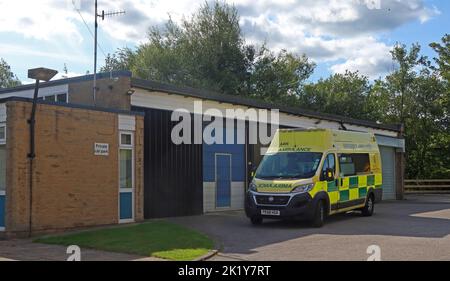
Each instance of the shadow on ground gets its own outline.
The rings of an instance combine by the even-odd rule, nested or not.
[[[407,200],[386,202],[376,205],[376,213],[371,217],[363,217],[357,212],[336,215],[328,218],[324,227],[318,229],[310,227],[307,222],[291,221],[265,220],[264,224],[257,226],[252,226],[242,211],[235,211],[207,214],[209,215],[177,218],[169,219],[175,222],[197,229],[211,236],[221,245],[223,254],[229,252],[244,254],[252,254],[255,248],[278,243],[289,240],[307,237],[313,235],[360,236],[379,236],[426,238],[442,238],[450,234],[450,196],[409,197]],[[429,216],[423,218],[422,214]],[[440,214],[435,216],[432,214]]]

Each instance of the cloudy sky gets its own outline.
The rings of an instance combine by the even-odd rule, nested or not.
[[[437,0],[258,0],[230,0],[226,2],[236,5],[241,17],[241,25],[247,42],[259,45],[265,41],[274,50],[286,49],[300,54],[304,53],[318,64],[313,80],[347,70],[357,70],[373,79],[383,76],[394,68],[388,52],[397,41],[408,44],[416,42],[421,44],[426,55],[432,56],[433,52],[428,46],[429,42],[439,41],[444,34],[450,32],[450,1]],[[26,73],[28,68],[40,66],[50,67],[62,71],[65,63],[71,76],[78,75],[93,71],[93,38],[84,22],[93,30],[93,14],[94,0],[0,0],[0,56],[6,60],[22,81],[27,82]],[[99,9],[108,11],[127,10],[125,15],[107,19],[99,24],[99,65],[103,64],[105,54],[112,52],[117,48],[126,46],[133,47],[145,40],[147,30],[149,26],[164,24],[170,16],[176,21],[193,13],[205,0],[99,0]]]

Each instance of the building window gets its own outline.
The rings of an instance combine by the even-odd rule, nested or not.
[[[124,145],[127,146],[131,146],[132,144],[132,135],[129,133],[122,133],[121,136],[121,140],[120,138],[121,143],[120,143],[123,147]]]
[[[120,188],[132,188],[132,150],[130,149],[122,149],[121,147],[120,152]]]
[[[4,145],[0,145],[0,191],[4,192],[6,188],[6,146]]]
[[[47,101],[53,102],[68,103],[68,94],[66,93],[60,93],[60,94],[45,96],[38,99],[41,99]]]
[[[62,102],[66,103],[68,102],[67,98],[67,94],[65,93],[61,94],[56,95],[56,101],[58,102]]]
[[[46,101],[50,101],[54,102],[55,100],[55,95],[52,95],[48,96],[44,96],[44,100]]]
[[[4,125],[0,125],[0,144],[2,144],[6,143],[6,126]]]
[[[132,133],[120,133],[120,143],[119,156],[120,168],[119,166],[120,174],[120,188],[133,188],[133,137]]]

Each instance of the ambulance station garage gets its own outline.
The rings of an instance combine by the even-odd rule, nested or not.
[[[404,144],[401,127],[397,125],[389,125],[332,115],[295,108],[282,107],[255,100],[196,89],[165,84],[151,81],[132,78],[129,71],[114,72],[98,74],[96,107],[114,111],[137,112],[143,116],[144,130],[143,175],[134,181],[143,180],[143,212],[144,218],[196,215],[211,212],[243,209],[245,192],[251,179],[251,169],[258,166],[269,143],[249,142],[250,138],[260,132],[254,132],[248,118],[236,117],[230,118],[223,124],[222,133],[224,140],[238,133],[245,136],[244,141],[239,143],[211,144],[205,143],[201,137],[200,143],[192,140],[191,144],[174,144],[171,137],[172,129],[179,123],[172,120],[174,111],[182,109],[194,119],[201,114],[208,117],[200,125],[200,130],[205,130],[217,115],[226,116],[226,110],[242,110],[279,109],[279,128],[323,128],[347,130],[374,133],[380,146],[383,169],[383,179],[384,199],[401,199],[403,194]],[[91,94],[93,75],[87,75],[42,83],[39,93],[39,99],[46,102],[55,102],[62,106],[67,103],[71,106],[93,106]],[[0,231],[5,228],[7,199],[5,195],[5,167],[6,159],[0,159]],[[17,97],[30,98],[33,94],[33,84],[13,88],[0,90],[0,98]],[[0,157],[7,158],[1,149],[5,149],[4,133],[6,124],[5,116],[0,109]],[[226,125],[230,122],[234,123],[243,122],[245,126],[230,128]],[[202,102],[202,112],[196,112],[194,102]]]
[[[258,101],[189,88],[180,87],[132,78],[131,83],[134,92],[131,98],[132,111],[145,111],[146,120],[145,141],[146,166],[145,171],[146,176],[145,185],[145,218],[184,215],[192,215],[215,211],[243,209],[244,197],[250,178],[251,167],[257,167],[268,145],[249,144],[250,127],[248,120],[245,120],[245,130],[246,140],[245,144],[214,144],[172,145],[170,138],[171,130],[177,123],[170,120],[172,111],[179,109],[187,109],[193,118],[195,112],[194,101],[202,101],[203,113],[212,108],[220,110],[225,117],[227,109],[264,109],[279,108]],[[402,185],[404,141],[401,137],[401,128],[396,125],[383,125],[372,122],[290,108],[280,107],[279,112],[279,128],[322,128],[341,129],[374,133],[379,144],[382,157],[384,200],[402,197]],[[224,126],[223,133],[224,138],[233,131]],[[165,117],[150,118],[151,114]],[[163,141],[155,144],[155,137]],[[233,133],[236,135],[236,125]],[[170,159],[177,162],[172,164]],[[178,167],[175,171],[172,167]]]

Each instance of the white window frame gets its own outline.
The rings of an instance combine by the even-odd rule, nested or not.
[[[6,124],[4,123],[0,123],[0,128],[4,128],[4,135],[5,135],[3,139],[0,138],[0,145],[6,144],[7,132],[6,128]]]
[[[65,94],[66,96],[66,98],[65,103],[69,103],[69,94],[66,92],[62,92],[60,93],[56,93],[55,96],[55,102],[57,102],[57,96],[60,95]]]
[[[119,175],[119,180],[118,185],[119,189],[118,206],[118,213],[119,223],[130,223],[135,221],[135,158],[134,151],[135,153],[134,144],[134,131],[128,131],[120,130],[119,133],[119,144],[118,163],[119,167],[118,171]],[[130,188],[121,188],[120,177],[120,150],[124,149],[131,150],[132,158],[132,185],[131,189],[132,205],[132,219],[120,219],[120,195],[123,191],[123,193],[130,193]],[[123,134],[131,135],[131,145],[121,143],[121,138]]]
[[[69,103],[69,96],[68,92],[56,92],[58,93],[54,93],[46,95],[39,97],[43,100],[47,101],[46,98],[52,96],[54,96],[53,102],[57,102],[57,96],[63,94],[67,95],[66,96],[66,100],[65,103]]]

